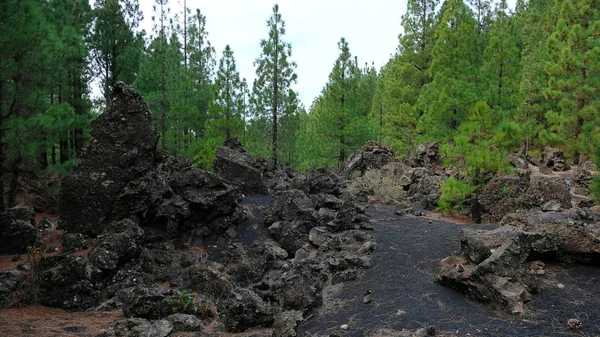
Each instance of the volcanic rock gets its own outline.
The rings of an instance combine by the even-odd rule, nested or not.
[[[235,138],[230,140],[226,140],[223,145],[217,148],[213,164],[216,173],[234,185],[239,187],[242,192],[249,194],[267,194],[268,190],[266,185],[263,180],[263,173],[267,168],[265,162],[250,157],[237,139]]]

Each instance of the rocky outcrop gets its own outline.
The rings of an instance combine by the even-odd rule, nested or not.
[[[263,180],[263,174],[267,168],[266,162],[257,159],[251,158],[236,138],[225,141],[224,145],[217,148],[213,164],[216,173],[232,184],[239,187],[241,191],[247,194],[267,194],[268,190],[266,185]]]
[[[86,234],[100,234],[110,222],[134,215],[146,216],[148,210],[158,205],[162,197],[168,189],[164,180],[157,173],[155,168],[160,160],[156,147],[159,137],[152,126],[150,110],[139,94],[127,87],[119,81],[115,86],[104,113],[93,121],[91,129],[91,141],[81,157],[79,165],[68,178],[62,181],[59,205],[62,227],[71,232]]]
[[[87,257],[82,256],[58,255],[43,258],[39,265],[38,280],[39,278],[39,300],[41,304],[52,307],[75,311],[83,311],[99,304],[102,286],[102,271],[90,263]]]
[[[412,167],[426,167],[433,164],[440,164],[439,155],[439,142],[426,142],[418,145],[414,153],[410,154],[409,161]]]
[[[22,280],[23,272],[17,269],[8,269],[0,272],[0,308],[4,308],[9,307],[14,304],[14,301],[18,300],[17,295],[17,291],[21,289],[22,284]]]
[[[157,150],[158,135],[152,125],[148,106],[135,91],[118,82],[115,86],[105,111],[92,123],[90,143],[81,157],[79,165],[70,177],[65,178],[62,184],[59,202],[62,228],[70,232],[95,236],[103,232],[110,223],[126,218],[136,217],[141,227],[160,227],[170,238],[193,227],[205,226],[220,233],[240,222],[244,215],[236,211],[242,192],[228,184],[221,178],[209,172],[192,167],[189,160],[169,156]]]
[[[551,147],[545,147],[544,150],[541,163],[541,167],[543,167],[551,170],[557,172],[563,171],[567,171],[570,167],[565,161],[563,152],[555,148]]]
[[[32,206],[19,206],[0,213],[0,254],[22,254],[27,252],[28,247],[33,247],[40,241],[40,235],[35,223],[35,212]]]
[[[241,288],[236,288],[226,295],[225,299],[220,302],[219,311],[219,315],[222,322],[228,331],[238,332],[243,331],[251,327],[266,326],[271,326],[274,320],[275,311],[270,304],[265,302],[255,293],[249,289]]]
[[[477,197],[482,217],[481,222],[498,222],[507,214],[512,213],[518,210],[540,209],[553,210],[556,204],[559,208],[567,209],[571,208],[571,200],[570,191],[568,186],[563,178],[559,176],[542,176],[530,177],[530,171],[518,169],[516,175],[512,176],[499,176],[492,178],[492,180],[482,187]]]
[[[581,263],[595,265],[600,265],[600,226],[595,222],[591,224],[571,219],[567,214],[558,212],[539,212],[525,213],[508,214],[503,221],[504,226],[493,230],[463,230],[461,242],[461,252],[442,260],[437,280],[441,284],[454,288],[479,301],[489,303],[513,313],[523,313],[525,309],[524,305],[539,288],[544,274],[542,262],[530,263],[532,259],[546,259],[557,260],[569,263]]]
[[[391,148],[383,146],[381,143],[371,141],[360,150],[353,152],[347,161],[343,165],[341,169],[342,174],[350,178],[353,178],[364,175],[367,170],[372,169],[380,169],[388,163],[394,160],[394,153]]]

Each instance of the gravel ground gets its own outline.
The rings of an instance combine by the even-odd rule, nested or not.
[[[526,307],[526,314],[520,317],[499,312],[486,305],[469,301],[463,294],[435,283],[434,279],[439,269],[439,261],[460,248],[459,238],[461,229],[466,226],[476,226],[480,228],[493,228],[493,225],[459,225],[441,221],[433,221],[423,218],[396,216],[391,208],[373,207],[368,210],[377,240],[378,248],[373,256],[372,268],[356,281],[345,284],[331,295],[324,309],[300,326],[299,336],[328,336],[330,331],[343,324],[349,325],[348,335],[353,336],[379,336],[382,329],[397,330],[414,330],[432,325],[443,336],[600,336],[600,268],[584,266],[568,266],[557,263],[547,262],[545,287]],[[569,318],[577,318],[584,324],[581,330],[569,330],[566,325]],[[363,303],[367,292],[373,300],[367,304]]]

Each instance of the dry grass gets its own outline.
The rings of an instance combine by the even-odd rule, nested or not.
[[[364,175],[353,180],[353,181],[347,189],[352,193],[356,195],[365,195],[370,196],[370,200],[377,203],[390,204],[395,204],[405,200],[407,195],[402,186],[396,184],[391,177],[386,177],[382,176],[380,171],[374,170],[368,170]]]
[[[106,312],[67,312],[63,310],[35,305],[15,309],[6,309],[0,310],[0,336],[23,337],[90,337],[96,336],[100,333],[111,329],[111,323],[115,320],[123,318],[122,311],[118,310]]]

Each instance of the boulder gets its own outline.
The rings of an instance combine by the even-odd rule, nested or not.
[[[177,292],[170,290],[156,287],[148,288],[143,286],[139,286],[132,289],[127,296],[123,298],[123,313],[125,317],[134,318],[143,318],[152,320],[163,318],[175,313],[195,314],[196,310],[194,303],[194,296],[184,291]]]
[[[477,198],[482,222],[499,222],[506,214],[511,213],[520,208],[521,203],[520,199],[529,186],[529,171],[518,171],[518,175],[514,176],[498,176],[493,178],[481,189]]]
[[[228,331],[235,332],[241,332],[252,327],[265,326],[271,326],[274,320],[274,310],[269,303],[264,302],[258,295],[249,289],[241,288],[235,288],[223,299],[219,302],[219,315],[223,324]]]
[[[367,170],[374,169],[376,170],[381,168],[394,160],[394,153],[391,148],[386,147],[377,142],[371,141],[360,150],[353,152],[346,162],[344,162],[341,170],[342,174],[350,178],[353,178],[364,175]]]
[[[198,223],[206,226],[219,234],[222,233],[232,225],[239,223],[243,218],[236,218],[228,224],[223,225],[221,221],[224,218],[234,216],[238,208],[238,204],[242,197],[240,190],[228,184],[223,179],[216,175],[204,170],[191,167],[181,171],[174,172],[169,180],[169,184],[175,193],[181,196],[181,198],[189,203],[189,207],[194,220]]]
[[[135,221],[128,219],[124,219],[110,224],[105,233],[98,237],[98,244],[95,248],[89,255],[90,262],[96,267],[102,270],[114,270],[135,258],[140,257],[142,251],[141,242],[144,232]]]
[[[541,165],[542,166],[556,172],[557,171],[567,171],[570,167],[565,161],[563,152],[555,148],[547,146],[544,150],[542,158]]]
[[[83,250],[88,248],[87,242],[85,238],[82,234],[78,233],[67,233],[63,235],[62,250],[63,253],[72,253],[78,251]]]
[[[218,270],[213,266],[206,264],[196,264],[182,271],[184,284],[186,288],[189,288],[213,299],[219,299],[223,294],[227,294],[233,290],[234,286],[225,276],[225,275]]]
[[[151,123],[151,114],[147,104],[142,100],[141,96],[121,82],[117,82],[109,99],[105,111],[92,122],[90,143],[80,158],[78,167],[74,170],[72,175],[63,179],[59,201],[61,227],[71,232],[96,235],[102,232],[111,221],[118,220],[136,214],[145,215],[149,209],[158,205],[166,189],[164,181],[156,174],[155,167],[159,159],[156,147],[159,137]]]
[[[20,289],[22,285],[22,271],[15,269],[7,269],[9,270],[0,271],[0,308],[5,308],[9,307],[13,305],[15,300],[20,300],[16,296],[16,291]]]
[[[177,313],[166,317],[166,321],[171,322],[173,329],[172,327],[173,332],[198,331],[203,331],[202,321],[200,321],[195,315]]]
[[[101,296],[102,282],[102,274],[101,270],[91,264],[85,256],[58,255],[45,257],[41,260],[38,268],[39,292],[39,300],[42,305],[68,310],[79,311],[84,311],[98,304]]]
[[[585,196],[589,196],[590,192],[589,189],[593,181],[593,176],[589,170],[583,168],[577,167],[574,171],[572,175],[572,186],[574,194]]]
[[[572,207],[571,200],[570,190],[567,184],[563,178],[558,176],[540,176],[532,178],[526,191],[520,198],[520,208],[527,209],[531,209],[537,207],[541,207],[549,201],[555,201],[559,203],[561,207],[567,209]]]
[[[27,252],[28,248],[36,246],[40,239],[40,233],[36,227],[35,220],[35,212],[32,206],[18,206],[4,212],[0,212],[0,254],[22,254]]]
[[[235,137],[234,139],[226,140],[223,145],[217,148],[213,164],[216,173],[234,185],[239,187],[242,192],[248,194],[267,194],[268,190],[266,185],[263,180],[263,174],[267,167],[263,161],[258,160],[251,158],[238,140]]]
[[[414,153],[410,154],[409,161],[412,167],[426,167],[432,164],[439,164],[439,142],[427,142],[418,145]]]
[[[526,156],[519,153],[511,153],[507,155],[507,157],[509,161],[514,167],[518,169],[523,169],[525,170],[529,169],[529,163]]]
[[[297,330],[299,323],[303,320],[303,316],[301,311],[296,311],[283,311],[276,315],[273,325],[273,330],[272,337],[297,337]]]
[[[282,283],[276,287],[276,291],[280,296],[282,305],[284,310],[297,310],[307,313],[323,304],[323,300],[322,291],[324,282],[319,272],[307,266],[302,266],[285,273],[282,278]]]
[[[557,260],[568,263],[579,263],[600,265],[600,226],[596,223],[589,224],[571,219],[567,214],[558,212],[523,212],[506,215],[502,221],[503,227],[491,230],[479,230],[467,229],[463,230],[461,241],[461,252],[442,260],[440,273],[437,278],[438,282],[463,292],[468,296],[480,301],[493,304],[513,313],[523,313],[525,303],[531,299],[531,295],[539,288],[539,275],[545,274],[540,269],[539,264],[529,264],[531,258]]]
[[[296,220],[313,222],[316,220],[316,216],[313,201],[307,197],[305,193],[299,190],[286,190],[275,192],[271,204],[265,212],[265,223],[272,224],[278,221],[285,220],[289,221]]]
[[[321,168],[319,169],[315,169],[308,172],[307,177],[309,189],[309,194],[319,194],[319,193],[332,195],[337,196],[341,195],[342,186],[342,182],[340,177],[335,173],[325,168]]]
[[[166,320],[159,320],[153,323],[151,323],[145,319],[139,318],[129,318],[125,319],[119,320],[114,323],[114,331],[116,337],[168,337],[173,330],[172,324]]]

